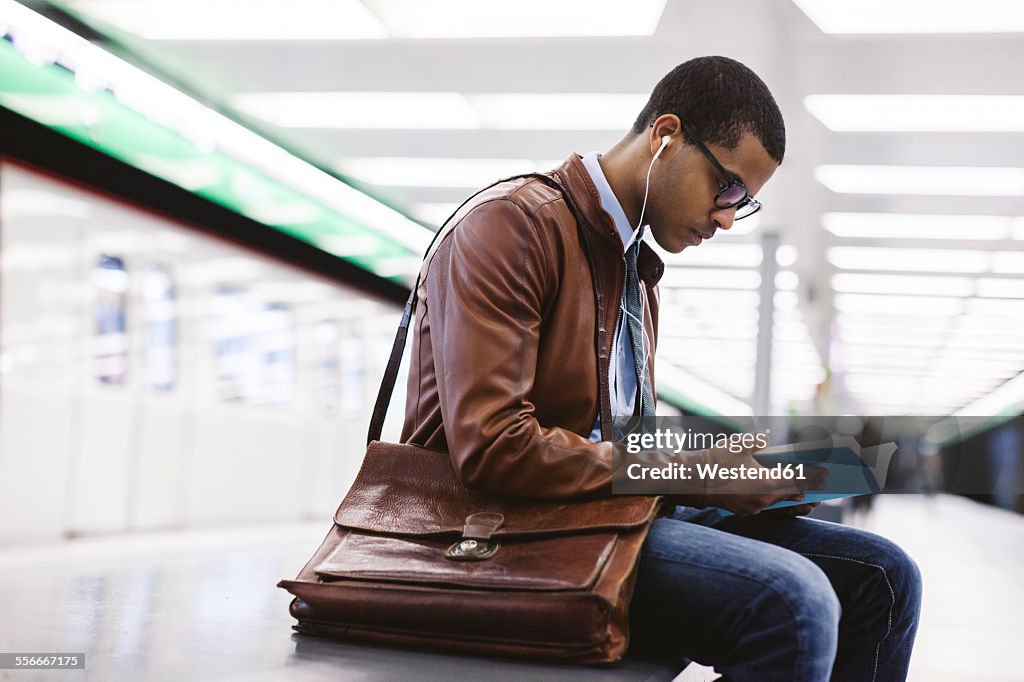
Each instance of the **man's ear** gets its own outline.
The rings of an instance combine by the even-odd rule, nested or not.
[[[649,140],[652,157],[657,157],[660,152],[666,145],[665,138],[669,137],[669,145],[680,133],[681,127],[681,123],[678,117],[673,114],[664,114],[656,119],[651,125],[651,129],[649,132]]]

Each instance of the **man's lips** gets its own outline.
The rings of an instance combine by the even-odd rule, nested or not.
[[[693,245],[699,245],[703,240],[710,239],[714,236],[714,232],[707,233],[703,233],[696,230],[690,230],[694,236],[692,241]]]

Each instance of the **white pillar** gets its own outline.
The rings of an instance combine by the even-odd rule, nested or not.
[[[757,347],[752,407],[755,417],[771,414],[771,377],[772,361],[775,284],[776,275],[778,268],[776,256],[779,244],[779,235],[775,232],[764,232],[762,238],[762,259],[760,269],[761,282],[759,292],[760,296],[758,324]]]

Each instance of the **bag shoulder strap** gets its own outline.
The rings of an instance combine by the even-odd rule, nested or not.
[[[421,266],[404,308],[374,407],[368,431],[367,444],[380,439],[384,423],[396,382],[401,360],[407,341],[410,324],[415,312],[419,285],[422,272]],[[551,175],[539,173],[527,173],[502,179],[480,190],[469,197],[444,221],[431,240],[424,254],[423,260],[425,261],[438,238],[443,234],[447,225],[464,206],[481,193],[501,183],[516,179],[527,178],[536,179],[559,191],[563,196],[576,221],[582,244],[590,265],[592,282],[599,319],[603,319],[604,304],[598,281],[595,261],[593,257],[591,244],[580,213],[574,201],[560,182]],[[599,389],[601,406],[609,399],[607,386],[600,385]],[[604,343],[604,330],[600,329],[601,338],[599,342]],[[602,430],[604,430],[604,419],[602,419]]]

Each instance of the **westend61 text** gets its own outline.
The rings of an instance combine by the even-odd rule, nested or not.
[[[632,480],[692,480],[696,478],[702,480],[805,480],[804,464],[788,464],[769,467],[743,465],[728,467],[717,464],[696,464],[692,466],[677,463],[656,467],[635,463],[627,466],[627,476]]]

